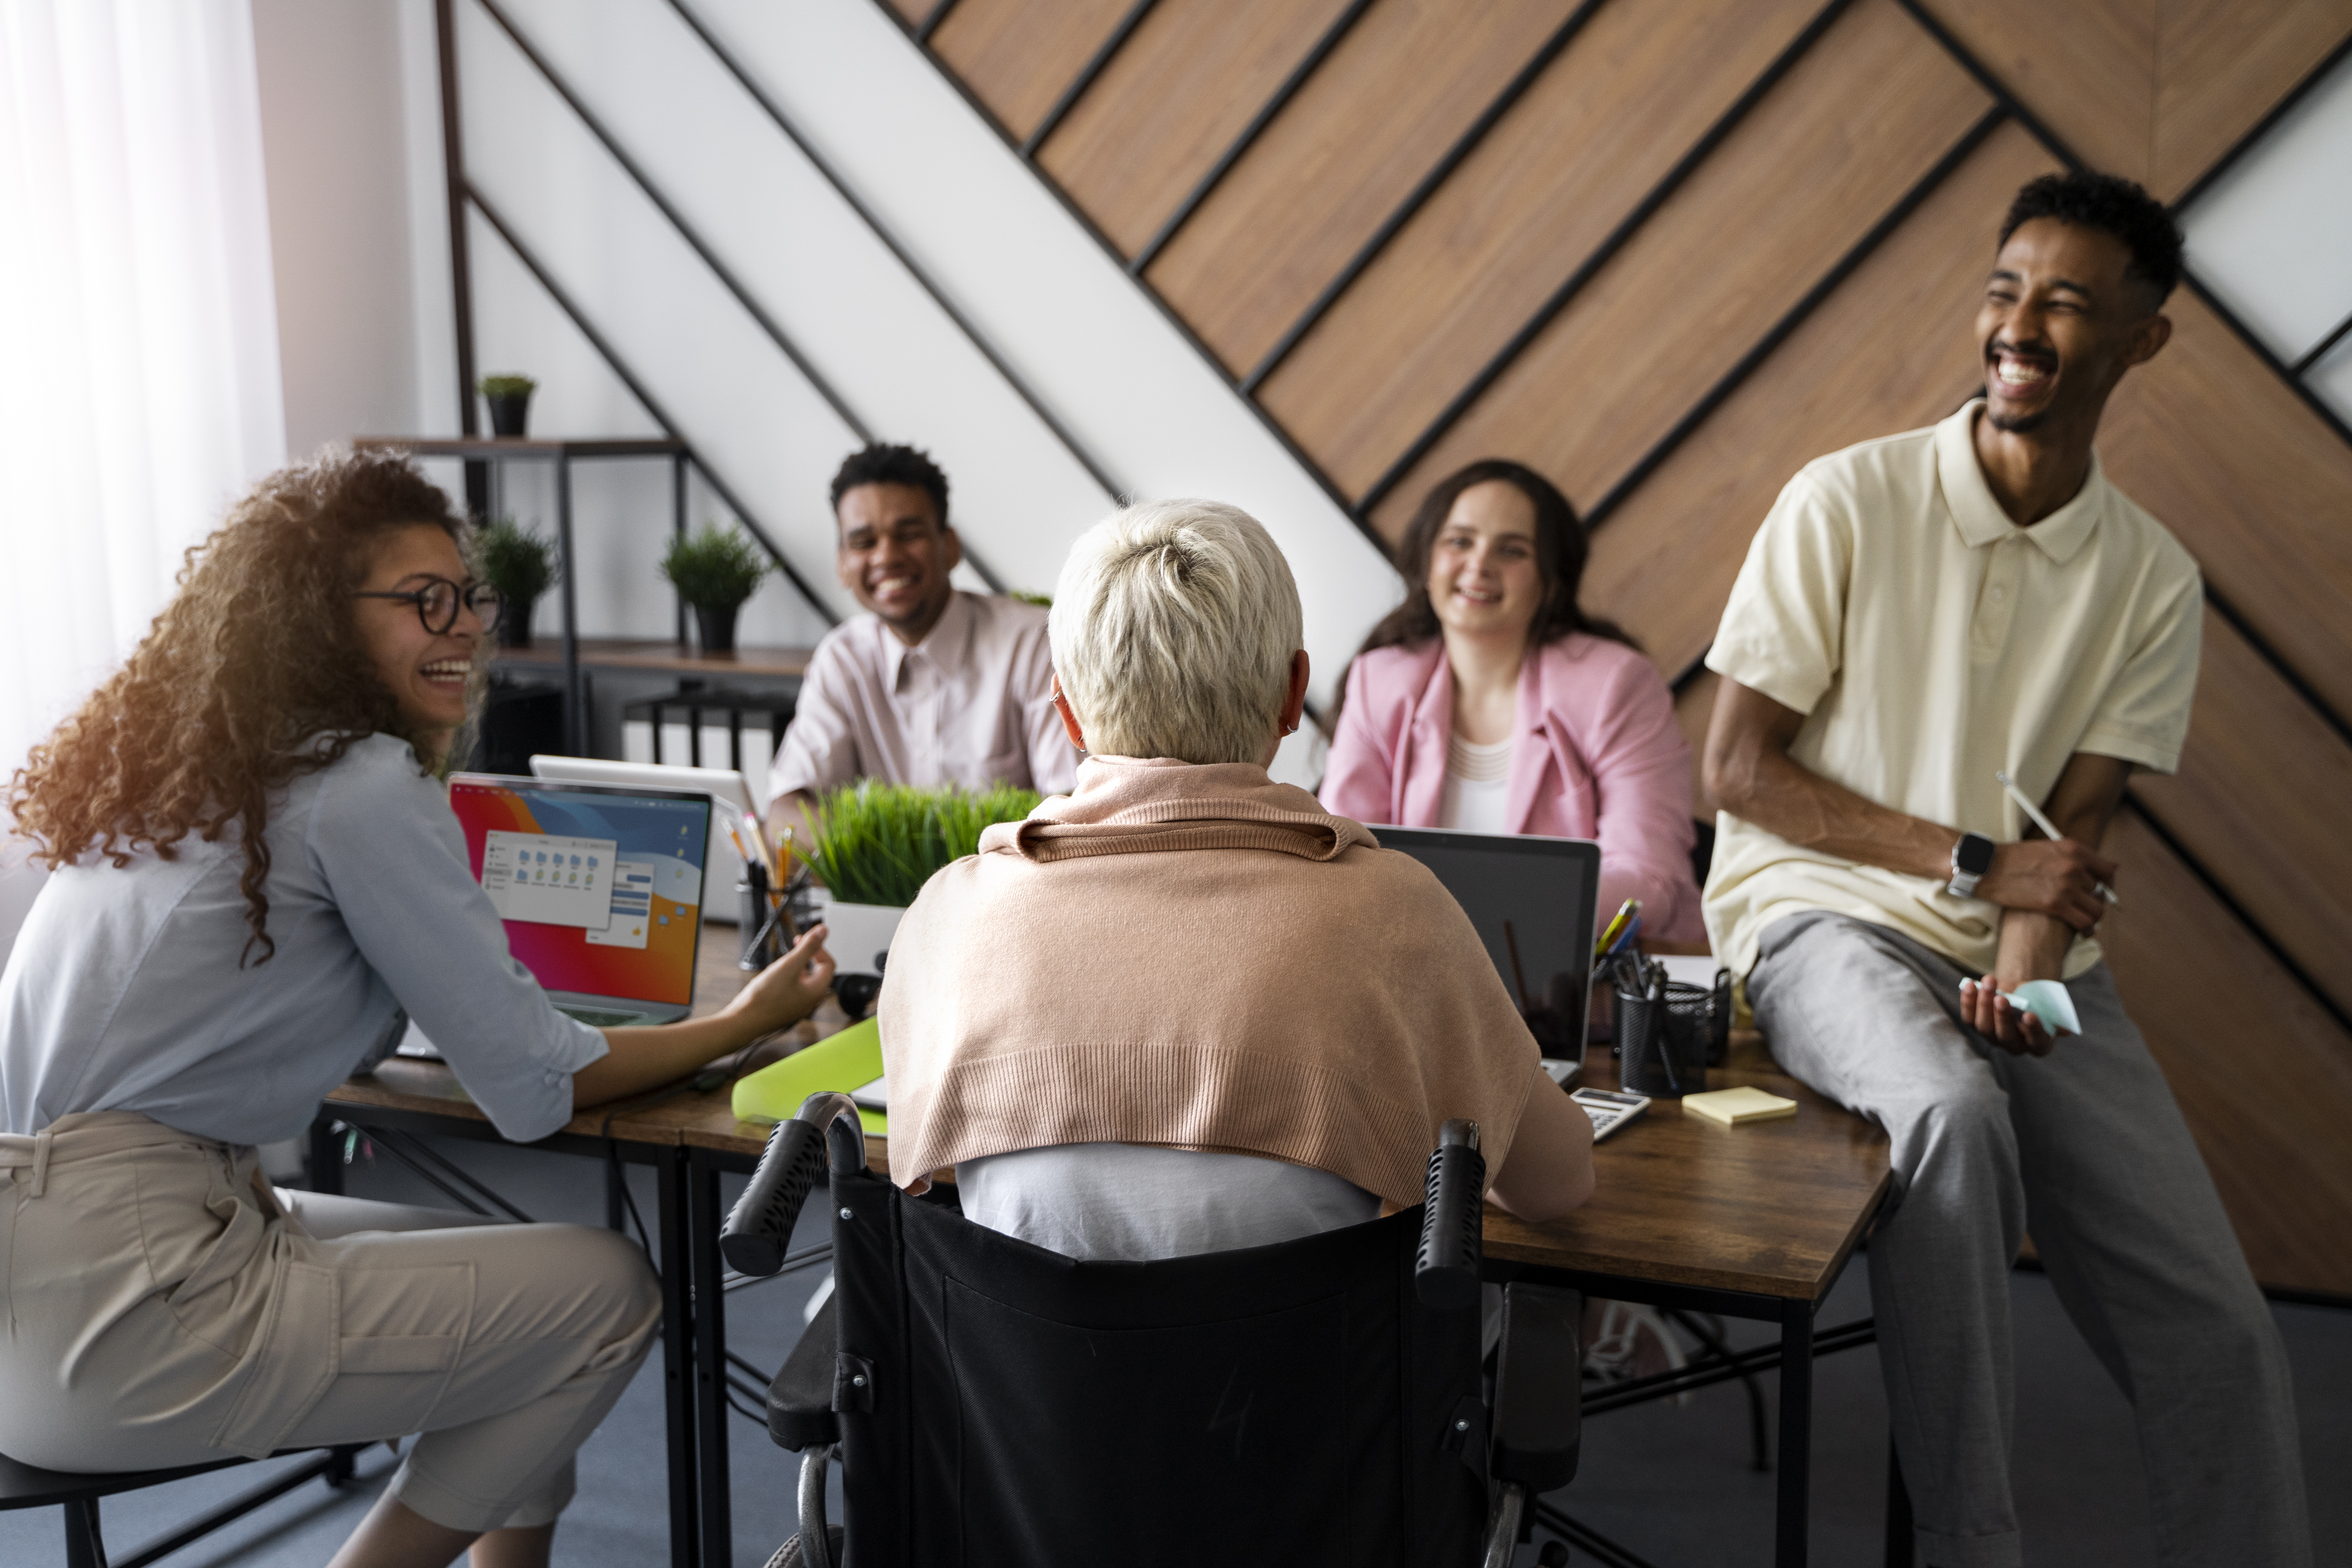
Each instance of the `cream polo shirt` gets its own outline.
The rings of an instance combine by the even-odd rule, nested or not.
[[[1807,716],[1789,755],[1812,771],[1889,808],[2004,841],[2021,837],[2025,820],[1993,776],[2004,768],[2035,801],[2045,799],[2072,754],[2089,752],[2170,773],[2185,740],[2199,658],[2202,584],[2195,562],[2166,529],[2107,482],[2095,458],[2083,489],[2063,508],[2029,529],[2014,526],[1990,490],[1974,454],[1975,401],[1936,426],[1860,444],[1811,463],[1786,486],[1752,542],[1706,661],[1707,667]],[[1980,973],[1996,963],[2000,907],[1947,894],[1943,879],[1911,877],[1799,847],[1724,812],[1704,900],[1714,950],[1738,975],[1754,966],[1763,929],[1785,914],[1828,910],[1891,927]],[[2097,943],[2077,937],[2063,965],[2069,979],[2099,962]]]

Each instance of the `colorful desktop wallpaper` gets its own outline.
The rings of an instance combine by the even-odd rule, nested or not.
[[[549,990],[680,1004],[691,1003],[709,812],[708,800],[671,800],[619,791],[535,788],[526,782],[469,779],[462,775],[451,780],[450,802],[465,833],[470,867],[502,914],[510,951]]]

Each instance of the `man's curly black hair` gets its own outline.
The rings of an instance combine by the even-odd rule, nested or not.
[[[904,485],[923,489],[932,500],[938,525],[943,530],[949,526],[948,481],[943,472],[926,452],[908,446],[875,442],[846,457],[831,482],[831,502],[837,515],[841,500],[847,491],[859,486],[882,483]]]
[[[2003,220],[1999,244],[2005,245],[2018,227],[2033,219],[2047,218],[2114,236],[2130,250],[2133,259],[2126,271],[2155,288],[2158,305],[2176,287],[2182,270],[2183,237],[2168,211],[2138,184],[2117,176],[2080,171],[2040,177],[2021,187]]]

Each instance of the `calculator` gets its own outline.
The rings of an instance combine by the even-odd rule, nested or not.
[[[1571,1097],[1587,1113],[1592,1123],[1594,1142],[1599,1142],[1644,1113],[1651,1102],[1647,1096],[1585,1088],[1571,1091]]]

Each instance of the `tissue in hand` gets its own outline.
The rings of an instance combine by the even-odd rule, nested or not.
[[[2008,995],[2012,1002],[2037,1016],[2051,1034],[2067,1033],[2079,1035],[2082,1031],[2078,1015],[2063,983],[2053,980],[2037,980],[2025,983]]]

